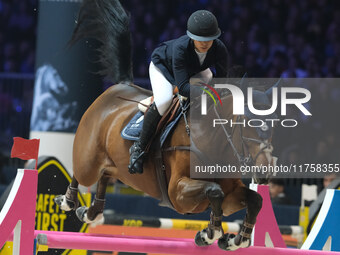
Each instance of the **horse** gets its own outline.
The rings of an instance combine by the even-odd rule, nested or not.
[[[117,84],[110,87],[97,98],[86,111],[82,117],[76,132],[73,148],[73,176],[72,181],[65,194],[57,197],[54,201],[65,211],[75,210],[80,220],[88,223],[99,222],[103,220],[103,211],[105,203],[105,191],[110,178],[114,178],[157,199],[162,199],[161,189],[157,181],[156,167],[153,160],[156,151],[150,150],[144,164],[144,172],[140,175],[133,175],[128,172],[129,156],[129,149],[133,142],[121,138],[120,133],[125,126],[138,110],[135,103],[150,96],[151,92],[133,84],[131,53],[131,43],[129,27],[129,16],[121,5],[118,0],[85,0],[79,14],[78,23],[71,41],[76,41],[87,36],[96,38],[102,43],[101,54],[101,59],[105,66],[107,75],[113,74]],[[162,155],[166,172],[167,194],[174,209],[181,214],[191,214],[204,212],[211,207],[210,223],[207,228],[197,232],[195,239],[196,244],[200,246],[210,245],[217,240],[220,248],[226,250],[235,250],[250,245],[251,233],[262,205],[262,198],[258,193],[246,187],[240,178],[194,179],[190,177],[190,157],[191,149],[182,149],[189,148],[192,143],[191,137],[187,133],[187,118],[182,117],[173,132],[164,143]],[[267,140],[261,138],[255,128],[241,126],[228,131],[231,136],[226,137],[223,130],[219,129],[214,132],[200,134],[211,142],[217,139],[220,148],[228,162],[232,164],[240,164],[241,158],[245,162],[253,161],[254,165],[264,165],[273,164],[271,141],[271,132]],[[246,215],[240,231],[237,235],[224,233],[221,224],[223,215],[227,216],[246,207]],[[78,207],[78,185],[90,186],[97,183],[97,189],[94,200],[89,208],[83,207]],[[232,111],[233,98],[231,94],[222,96],[221,101],[227,110],[219,113],[221,118],[233,119],[240,118],[245,120],[247,116],[235,116]],[[259,92],[264,97],[268,96],[263,92]],[[194,127],[189,125],[193,129],[200,127]],[[199,158],[200,154],[194,154]]]

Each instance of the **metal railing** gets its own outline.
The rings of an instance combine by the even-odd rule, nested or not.
[[[17,136],[28,138],[29,134],[29,129],[30,117],[32,108],[34,81],[34,74],[0,73],[0,149],[6,152],[12,143],[12,137]]]

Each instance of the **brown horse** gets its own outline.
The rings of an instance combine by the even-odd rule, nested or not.
[[[140,175],[132,175],[128,173],[129,155],[129,149],[132,143],[122,138],[120,132],[137,111],[136,103],[120,99],[123,97],[138,101],[150,96],[151,92],[138,87],[132,84],[131,63],[126,62],[130,55],[121,55],[120,52],[127,52],[126,47],[130,50],[130,43],[121,38],[129,38],[128,23],[128,17],[118,0],[84,0],[76,33],[81,34],[101,17],[107,17],[99,22],[103,26],[103,20],[110,20],[107,30],[115,29],[111,39],[117,51],[112,50],[110,54],[116,54],[111,67],[115,67],[115,76],[119,83],[109,88],[93,102],[81,119],[75,137],[73,151],[73,179],[65,195],[59,196],[56,200],[63,210],[75,210],[81,220],[88,223],[102,220],[105,200],[105,192],[108,181],[112,177],[120,180],[124,183],[157,199],[161,199],[161,190],[156,179],[156,168],[153,161],[155,151],[150,150],[144,165],[144,173]],[[232,250],[250,246],[250,236],[258,213],[262,205],[262,199],[259,194],[247,188],[240,179],[223,178],[202,180],[190,178],[190,150],[169,150],[162,152],[165,168],[167,172],[168,195],[174,209],[179,213],[200,213],[211,207],[210,225],[205,229],[197,233],[195,240],[197,245],[210,245],[217,239],[221,249]],[[232,136],[228,140],[222,129],[213,133],[201,133],[208,141],[217,141],[228,162],[235,165],[241,163],[235,155],[235,149],[237,155],[243,154],[245,145],[246,152],[256,165],[265,165],[272,164],[270,139],[262,140],[254,128],[246,127],[240,127],[229,131]],[[239,234],[235,236],[224,234],[221,224],[222,216],[226,216],[247,207],[245,220]],[[187,134],[184,118],[182,118],[177,125],[173,133],[164,144],[163,148],[180,148],[184,146],[190,147],[191,141]],[[98,182],[96,196],[90,208],[79,208],[77,199],[78,185],[90,186]],[[237,118],[232,113],[232,95],[222,97],[223,104],[228,111],[220,113],[222,118],[229,119]],[[107,47],[107,37],[103,36],[97,31],[94,35]],[[96,15],[91,21],[85,20],[86,8]],[[192,125],[191,129],[199,128]]]

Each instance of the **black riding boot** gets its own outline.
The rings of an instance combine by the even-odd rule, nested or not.
[[[145,155],[145,149],[148,143],[156,131],[157,126],[161,118],[161,116],[158,111],[154,102],[150,107],[150,108],[147,112],[144,117],[144,121],[142,130],[140,135],[140,139],[133,144],[129,150],[130,154],[130,163],[128,167],[131,174],[138,173],[143,173],[143,163]]]

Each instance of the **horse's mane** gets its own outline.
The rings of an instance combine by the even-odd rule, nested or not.
[[[69,44],[70,46],[84,38],[93,38],[99,41],[101,44],[98,49],[99,55],[98,61],[100,62],[103,68],[99,73],[114,81],[118,83],[124,81],[129,82],[133,80],[132,67],[131,36],[129,26],[130,18],[118,0],[84,0],[80,10],[76,26]]]

